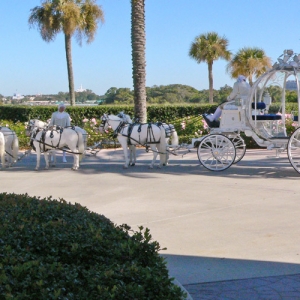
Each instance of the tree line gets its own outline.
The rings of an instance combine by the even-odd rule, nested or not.
[[[151,104],[205,104],[209,103],[209,95],[210,97],[209,89],[198,90],[188,85],[176,84],[169,85],[157,85],[150,87],[146,87],[146,103]],[[84,103],[88,101],[93,101],[101,105],[105,104],[122,105],[134,105],[134,91],[129,88],[122,88],[112,87],[103,95],[98,95],[89,89],[83,92],[75,92],[76,103]],[[44,95],[39,95],[35,97],[35,101],[50,101],[65,102],[70,100],[68,92],[59,92],[58,94]],[[232,91],[232,87],[226,85],[218,89],[213,89],[213,99],[216,104],[224,102]],[[282,89],[278,86],[271,86],[267,88],[273,103],[278,103],[281,101],[282,93]],[[286,90],[285,96],[286,98],[286,102],[297,103],[297,93],[293,90]],[[21,101],[21,104],[29,100],[29,96],[25,96]],[[3,96],[0,95],[0,104],[1,104]],[[7,97],[5,98],[9,99],[12,97]]]
[[[146,100],[148,104],[205,104],[210,103],[210,93],[209,89],[198,90],[188,85],[176,84],[169,85],[165,85],[146,87]],[[128,88],[120,88],[112,87],[107,91],[103,97],[103,104],[134,104],[134,92]],[[218,89],[213,89],[213,103],[217,104],[226,101],[232,90],[231,86],[226,85]],[[282,93],[282,89],[278,86],[270,86],[266,89],[269,93],[273,103],[278,103],[281,101]],[[286,102],[297,103],[297,93],[293,90],[286,90]]]
[[[93,41],[99,24],[104,22],[104,13],[101,6],[97,4],[97,0],[42,0],[41,6],[37,6],[32,9],[28,20],[31,27],[37,27],[43,40],[47,42],[53,41],[58,33],[62,32],[65,37],[65,47],[67,62],[69,89],[69,97],[71,105],[75,105],[74,77],[72,65],[71,38],[75,36],[80,45],[84,39],[89,43]],[[183,102],[202,103],[206,98],[206,91],[202,93],[186,88],[171,87],[165,88],[163,97],[161,91],[154,88],[146,88],[145,83],[146,72],[145,49],[146,32],[145,27],[145,0],[131,0],[131,31],[133,92],[127,89],[121,89],[111,88],[106,97],[106,101],[113,103],[121,102],[134,104],[135,113],[141,121],[146,121],[146,103],[172,103]],[[246,76],[250,84],[267,69],[271,67],[271,60],[266,55],[263,49],[256,47],[252,48],[246,47],[240,49],[234,54],[228,50],[229,42],[225,36],[220,36],[214,31],[198,35],[192,43],[188,55],[198,63],[204,62],[208,64],[209,94],[209,103],[218,102],[223,97],[223,93],[228,91],[227,86],[222,93],[217,93],[213,88],[213,63],[219,59],[228,60],[227,71],[232,78],[236,78],[240,74]],[[174,93],[175,88],[179,91]]]

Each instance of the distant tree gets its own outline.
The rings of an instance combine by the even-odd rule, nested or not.
[[[272,102],[279,102],[281,101],[282,93],[282,89],[281,87],[276,85],[277,86],[272,85],[266,88],[266,89],[270,95],[272,100]]]
[[[134,103],[134,99],[133,94],[130,90],[129,88],[122,88],[118,89],[115,95],[114,99],[114,103],[123,104],[132,104]]]
[[[226,84],[224,87],[220,87],[219,92],[218,90],[219,94],[219,101],[220,103],[226,101],[228,96],[229,96],[232,91],[232,87],[230,87],[230,86]]]
[[[286,92],[285,99],[286,97],[286,102],[295,103],[299,102],[298,101],[298,99],[296,91],[292,91],[288,90]]]
[[[228,63],[227,67],[227,71],[231,76],[232,78],[236,78],[240,75],[243,75],[247,77],[251,86],[253,85],[253,78],[256,77],[256,78],[266,72],[267,68],[271,68],[271,62],[270,58],[266,56],[264,50],[255,47],[253,48],[246,47],[241,49],[233,56],[232,60]]]
[[[139,119],[142,122],[146,122],[147,115],[146,106],[146,71],[145,48],[146,43],[145,30],[145,0],[131,0],[131,34],[132,56],[132,72],[134,92],[134,105],[135,117]]]
[[[86,38],[87,43],[93,42],[99,21],[104,22],[104,15],[101,7],[96,4],[96,0],[43,0],[41,6],[37,6],[31,10],[31,13],[29,17],[29,24],[32,26],[36,25],[43,39],[47,42],[53,41],[59,32],[63,32],[65,36],[65,46],[68,74],[70,100],[71,105],[75,105],[75,101],[74,80],[72,63],[71,40],[72,36],[75,35],[80,46],[82,43],[82,39]]]
[[[225,37],[221,37],[215,32],[210,32],[208,33],[199,35],[195,39],[190,48],[189,52],[189,56],[194,59],[199,63],[206,62],[208,66],[209,91],[209,103],[213,103],[213,74],[212,70],[214,61],[220,59],[224,59],[229,61],[231,57],[231,52],[227,49],[228,45],[228,41]]]
[[[110,104],[114,102],[115,97],[117,90],[117,88],[115,87],[110,87],[112,88],[108,89],[104,96],[104,101],[106,104]]]

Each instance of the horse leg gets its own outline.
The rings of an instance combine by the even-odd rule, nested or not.
[[[40,154],[39,144],[34,144],[36,151],[36,155],[37,161],[36,165],[35,170],[39,170],[40,164],[40,156],[41,152]]]
[[[129,165],[134,166],[135,166],[136,160],[136,149],[135,145],[129,145],[130,158]]]
[[[132,146],[133,159],[133,163],[132,165],[133,167],[136,163],[136,146]]]
[[[54,167],[56,166],[56,152],[55,150],[51,150],[49,154],[50,154],[49,156],[50,160],[49,162],[53,168]]]
[[[79,159],[80,161],[79,156],[79,152],[76,148],[74,149],[70,149],[73,153],[74,162],[73,163],[73,167],[71,169],[75,171],[77,171],[79,168]]]
[[[12,154],[13,154],[11,149],[9,148],[6,149],[7,155],[8,168],[9,167],[11,167],[13,163],[12,160]]]
[[[167,147],[166,151],[166,155],[165,159],[163,163],[163,167],[164,166],[168,165],[169,157],[169,150],[168,152],[169,148],[170,147]],[[169,139],[170,138],[166,138],[166,144],[168,145]]]
[[[123,168],[127,169],[129,165],[128,150],[127,146],[127,142],[123,142],[125,143],[121,143],[121,147],[122,145],[125,160],[125,164],[124,164]]]
[[[4,152],[2,156],[1,154],[1,157],[2,169],[6,168],[5,160],[5,156]]]
[[[153,153],[153,158],[151,164],[149,166],[150,169],[153,169],[154,165],[155,164],[158,153],[156,146],[152,144],[149,145],[149,146],[151,149]]]
[[[49,168],[49,151],[45,151],[44,153],[45,165],[46,163],[45,169],[48,170]]]
[[[4,148],[2,152],[1,150],[3,149],[0,149],[1,153],[0,155],[1,157],[2,170],[3,169],[6,167],[5,158],[5,153]],[[1,148],[1,144],[0,146]]]

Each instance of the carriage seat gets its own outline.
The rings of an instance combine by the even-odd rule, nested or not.
[[[264,102],[260,102],[254,103],[254,101],[251,105],[252,109],[255,111],[255,115],[252,115],[252,119],[255,120],[255,119],[258,121],[264,121],[269,120],[274,121],[281,120],[281,115],[273,114],[258,114],[257,110],[261,110],[261,111],[266,109],[266,105]]]

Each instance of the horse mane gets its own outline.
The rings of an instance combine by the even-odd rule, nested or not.
[[[119,121],[123,119],[115,115],[110,114],[112,115],[108,115],[108,117],[110,120]]]
[[[118,116],[118,117],[124,121],[126,123],[127,123],[131,124],[132,122],[132,121],[131,117],[127,114],[126,115],[123,111],[119,113]]]

